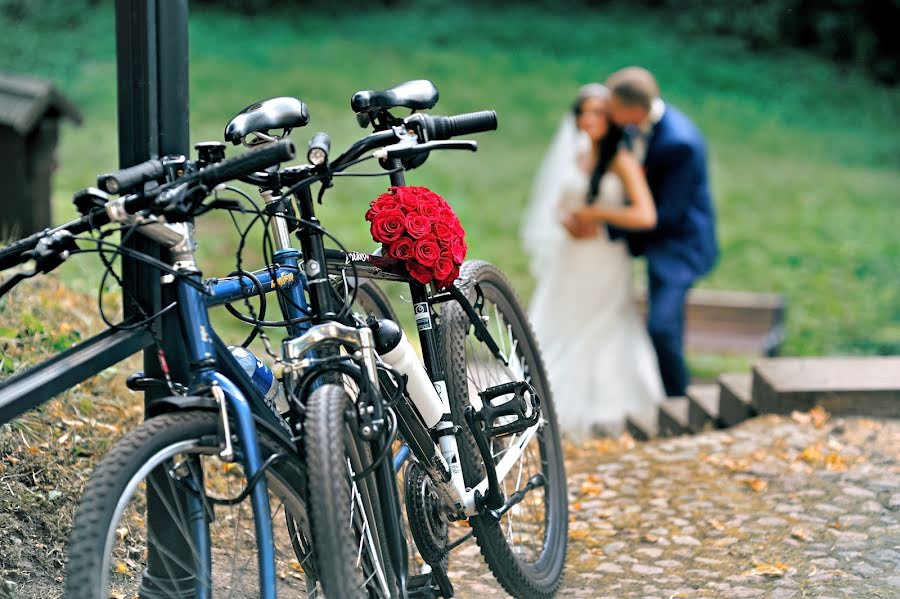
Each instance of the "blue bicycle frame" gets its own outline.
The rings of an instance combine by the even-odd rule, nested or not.
[[[211,391],[222,411],[223,421],[227,422],[226,406],[236,425],[241,450],[234,454],[242,463],[247,480],[251,480],[263,465],[256,431],[257,419],[262,420],[289,439],[291,435],[287,423],[264,399],[211,327],[207,308],[232,302],[258,293],[257,282],[266,292],[278,289],[287,296],[283,305],[283,317],[291,323],[287,328],[292,337],[301,334],[311,326],[308,321],[292,323],[307,315],[307,301],[304,293],[305,281],[298,264],[299,252],[291,247],[275,252],[275,266],[254,273],[256,282],[246,275],[207,281],[206,292],[185,280],[201,283],[201,273],[191,266],[176,279],[179,314],[184,326],[186,355],[192,367],[192,378],[188,390],[191,394]],[[251,491],[251,500],[258,543],[258,557],[260,596],[266,599],[275,599],[274,541],[265,476],[260,476]],[[199,517],[192,527],[194,546],[201,549],[197,566],[208,573],[212,562],[208,523]],[[187,496],[188,508],[191,512],[204,513],[198,496]],[[211,590],[201,579],[195,582],[197,597],[208,598]],[[231,451],[230,439],[226,439],[226,452]]]

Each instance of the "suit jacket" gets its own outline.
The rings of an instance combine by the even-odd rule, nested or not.
[[[702,135],[688,117],[671,105],[666,105],[665,112],[650,134],[644,163],[648,184],[656,206],[657,224],[653,230],[641,232],[631,232],[609,226],[611,238],[625,237],[632,255],[646,255],[650,275],[664,281],[681,284],[689,284],[712,269],[718,256],[714,211],[708,181],[706,145]]]

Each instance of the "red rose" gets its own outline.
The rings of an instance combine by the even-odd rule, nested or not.
[[[418,240],[413,247],[413,256],[416,261],[423,266],[432,267],[441,255],[441,250],[435,239],[429,235]]]
[[[431,232],[431,224],[430,220],[423,216],[414,213],[406,216],[405,219],[405,227],[406,231],[410,237],[417,239]]]
[[[402,210],[386,210],[380,212],[374,217],[370,229],[373,239],[380,242],[385,243],[393,242],[399,238],[404,231],[404,216]]]
[[[448,224],[453,231],[456,237],[464,238],[465,232],[457,218],[455,221]]]
[[[409,238],[405,236],[402,236],[391,244],[387,252],[388,256],[396,259],[405,261],[411,258],[413,254],[413,250],[414,242]]]
[[[411,277],[422,284],[429,284],[433,279],[433,275],[431,269],[423,266],[415,262],[407,262],[406,265]]]
[[[436,203],[425,200],[419,202],[417,213],[427,218],[432,222],[440,220],[441,215],[440,206]]]
[[[405,187],[401,188],[398,188],[398,193],[397,197],[399,201],[408,212],[415,211],[419,204],[419,195],[409,187]]]
[[[448,278],[455,266],[450,256],[443,252],[434,264],[433,269],[435,280],[442,281]]]
[[[437,282],[437,287],[441,289],[445,288],[453,284],[459,274],[459,266],[454,265],[453,269],[450,273],[446,278],[441,280]]]
[[[420,188],[424,190],[421,194],[419,200],[421,205],[423,203],[431,205],[435,205],[439,207],[445,206],[446,202],[439,196],[426,188]]]
[[[365,215],[366,220],[371,222],[378,213],[388,210],[397,210],[401,208],[401,205],[395,200],[393,195],[383,194],[372,203],[370,208]]]
[[[467,250],[467,244],[463,241],[462,237],[453,237],[449,247],[453,261],[457,264],[461,264],[465,258]]]
[[[451,242],[456,236],[450,226],[443,222],[438,221],[432,224],[432,232],[436,238],[439,244],[443,248],[449,247]]]

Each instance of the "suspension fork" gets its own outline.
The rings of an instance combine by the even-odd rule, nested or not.
[[[221,373],[211,371],[206,373],[204,378],[210,383],[213,395],[220,402],[227,402],[228,409],[235,419],[237,437],[241,439],[242,459],[245,475],[248,481],[253,479],[262,466],[261,452],[255,424],[249,403],[237,386]],[[258,553],[259,580],[260,596],[265,599],[275,599],[275,577],[274,540],[266,480],[264,476],[260,476],[251,491],[251,503],[253,511]],[[226,449],[230,444],[230,439],[226,439]]]

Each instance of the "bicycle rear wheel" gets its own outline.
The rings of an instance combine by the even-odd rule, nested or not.
[[[508,510],[499,521],[487,515],[469,518],[476,540],[491,571],[507,592],[516,598],[546,598],[554,594],[561,580],[567,543],[567,494],[563,459],[554,406],[539,350],[521,303],[502,272],[484,261],[469,261],[462,265],[459,281],[498,345],[508,364],[496,358],[486,345],[476,337],[468,316],[457,302],[448,302],[440,315],[440,342],[447,369],[447,384],[453,419],[462,429],[457,438],[466,486],[474,487],[485,475],[484,462],[463,416],[463,410],[470,405],[480,408],[479,393],[487,388],[513,381],[527,381],[537,391],[541,404],[541,419],[537,434],[530,440],[520,458],[500,484],[507,499],[540,473],[545,484],[531,490],[520,503]],[[490,439],[489,444],[496,464],[508,449],[522,442],[522,432]]]
[[[309,396],[305,423],[307,469],[314,548],[317,555],[327,556],[318,563],[318,572],[326,597],[340,599],[363,597],[388,598],[394,595],[395,580],[384,538],[384,527],[373,476],[366,476],[357,481],[353,477],[368,467],[372,461],[366,444],[355,437],[345,419],[348,412],[352,415],[353,405],[349,393],[341,385],[325,384],[314,390]]]
[[[379,319],[388,319],[398,322],[397,317],[390,303],[390,300],[387,295],[374,281],[366,280],[357,288],[356,300],[353,307],[364,316],[373,316]]]
[[[235,502],[248,483],[238,462],[223,462],[220,457],[219,415],[211,412],[172,412],[150,419],[128,433],[110,451],[92,475],[78,509],[70,541],[65,596],[71,599],[92,599],[112,597],[259,597],[257,550],[253,513],[249,497]],[[316,582],[303,489],[302,464],[292,450],[263,431],[258,432],[263,461],[278,453],[283,456],[265,471],[274,535],[277,597],[282,598],[315,597]],[[208,594],[197,594],[202,587]]]

